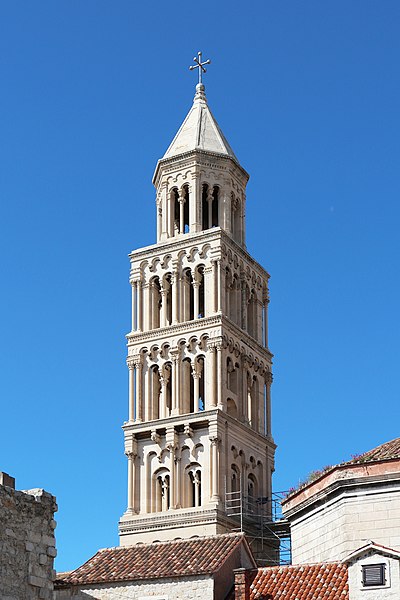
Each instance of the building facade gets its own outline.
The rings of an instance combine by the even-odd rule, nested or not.
[[[234,526],[226,512],[226,494],[239,494],[249,500],[264,504],[267,511],[270,500],[275,447],[271,431],[270,389],[272,356],[268,348],[268,274],[247,252],[245,242],[245,216],[247,173],[241,166],[209,109],[203,84],[199,82],[191,109],[164,156],[157,165],[153,180],[156,190],[157,239],[155,244],[130,253],[130,281],[132,289],[132,331],[128,334],[129,416],[123,426],[128,467],[128,506],[119,523],[121,545],[229,532]]]
[[[385,547],[400,550],[400,437],[377,447],[348,462],[332,467],[324,472],[315,480],[289,495],[282,505],[283,513],[290,523],[292,542],[292,559],[294,564],[341,560],[365,545],[370,540]]]

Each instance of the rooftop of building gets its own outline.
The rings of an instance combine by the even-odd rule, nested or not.
[[[195,538],[118,547],[99,550],[96,554],[80,567],[69,573],[57,573],[56,586],[61,587],[68,585],[81,585],[97,583],[130,581],[201,575],[211,575],[219,570],[230,555],[243,544],[251,560],[250,564],[255,563],[244,535],[236,533]]]
[[[205,93],[205,88],[203,84],[199,83],[196,87],[196,92],[192,106],[178,131],[163,157],[163,160],[195,150],[200,150],[223,155],[238,161],[232,149],[221,130],[208,105]]]
[[[365,464],[376,466],[375,473],[369,470],[368,475],[378,474],[386,463],[389,470],[397,469],[396,465],[400,458],[400,438],[395,438],[361,454],[353,455],[351,459],[338,464],[325,467],[323,469],[311,472],[307,479],[296,488],[289,491],[287,498],[282,501],[283,507],[295,497],[312,488],[319,489],[331,483],[335,474],[342,479],[353,476],[364,476],[360,469]],[[390,466],[391,462],[396,464]]]

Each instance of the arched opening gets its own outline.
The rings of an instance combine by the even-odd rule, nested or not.
[[[204,230],[208,229],[209,215],[209,204],[207,199],[208,197],[208,186],[207,184],[203,184],[202,189],[202,230]]]
[[[194,320],[194,297],[193,278],[192,274],[191,269],[186,269],[183,273],[181,291],[182,289],[182,304],[181,308],[182,312],[182,321]]]
[[[235,394],[237,394],[237,371],[235,365],[230,357],[228,357],[227,360],[227,386],[229,390]]]
[[[205,293],[204,270],[204,266],[200,265],[196,270],[196,277],[198,284],[198,301],[197,314],[193,314],[195,318],[201,318],[205,316]]]
[[[150,368],[150,392],[152,412],[152,419],[156,419],[160,418],[160,408],[160,395],[161,389],[159,372],[159,368],[156,364]]]
[[[160,281],[158,277],[154,277],[150,282],[150,304],[149,308],[150,314],[150,329],[160,328],[161,297],[161,290]]]
[[[164,315],[164,321],[163,326],[168,326],[172,324],[172,282],[171,284],[172,277],[170,273],[165,275],[163,283],[163,287],[162,302],[166,303],[162,307],[162,311]]]
[[[231,492],[234,493],[238,493],[240,490],[240,474],[237,465],[233,464],[231,466]]]
[[[232,223],[233,237],[236,242],[241,243],[241,217],[240,202],[238,198],[232,200]]]
[[[181,231],[181,232],[186,233],[190,232],[189,231],[189,209],[190,205],[189,194],[189,187],[186,183],[186,185],[184,185],[182,191],[182,195],[184,199],[183,212],[183,225]]]
[[[172,367],[171,363],[166,363],[163,368],[164,388],[165,398],[162,399],[164,407],[161,413],[162,415],[164,412],[164,418],[169,417],[171,413],[172,407],[172,376],[171,378]]]
[[[201,470],[199,469],[189,471],[189,483],[190,487],[189,492],[189,505],[192,507],[197,507],[201,506]]]
[[[211,226],[216,228],[219,224],[219,188],[216,186],[214,186],[213,191],[212,213]]]
[[[189,358],[185,358],[182,362],[182,409],[184,414],[194,412],[194,383],[192,373],[192,367],[191,362]]]
[[[156,512],[162,512],[167,511],[170,507],[170,477],[168,472],[164,471],[164,472],[155,475],[155,508]]]
[[[180,231],[180,211],[179,194],[177,188],[174,188],[171,192],[171,203],[173,207],[173,235],[176,236]]]
[[[258,506],[257,502],[258,496],[258,489],[257,480],[254,474],[252,473],[248,475],[247,484],[247,498],[248,510],[253,513],[257,511]]]
[[[205,360],[203,356],[199,356],[196,361],[196,368],[198,375],[198,381],[199,385],[198,394],[198,411],[205,411]],[[196,403],[196,397],[195,400]]]
[[[249,334],[253,337],[257,337],[257,295],[254,288],[250,291],[248,291],[249,296],[248,300],[247,315],[247,330]]]
[[[227,401],[227,413],[232,417],[237,419],[238,417],[238,412],[236,403],[232,398],[228,398]]]

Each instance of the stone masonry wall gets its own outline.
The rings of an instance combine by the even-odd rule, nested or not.
[[[128,583],[106,584],[98,584],[90,586],[75,587],[64,590],[60,589],[55,592],[55,600],[94,600],[199,600],[214,600],[214,583],[213,578],[209,576],[199,576],[197,577],[185,577],[154,580],[145,580]],[[225,600],[222,598],[217,598],[215,600]]]
[[[56,555],[54,531],[56,524],[53,517],[57,507],[55,497],[41,489],[35,489],[24,491],[17,491],[11,487],[13,480],[4,474],[0,475],[0,600],[34,600],[38,599],[47,600],[53,599],[53,582],[55,574],[53,568],[54,559]]]

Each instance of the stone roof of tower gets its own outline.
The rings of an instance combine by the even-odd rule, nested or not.
[[[62,588],[64,584],[75,585],[81,585],[98,583],[152,579],[212,574],[218,571],[225,561],[240,545],[244,544],[254,565],[254,559],[243,534],[227,534],[196,538],[118,547],[100,550],[84,564],[72,572],[57,575],[56,585]]]
[[[254,577],[251,582],[249,600],[277,600],[283,597],[287,600],[340,600],[348,600],[349,596],[348,587],[348,571],[346,565],[339,563],[322,563],[324,564],[268,567],[261,568],[254,572]]]
[[[196,87],[196,92],[192,106],[165,154],[163,160],[194,150],[202,150],[227,156],[238,162],[237,158],[221,130],[208,105],[204,90],[204,84],[198,84]]]

